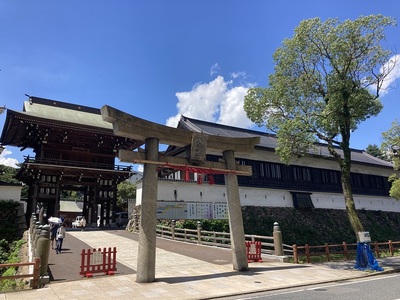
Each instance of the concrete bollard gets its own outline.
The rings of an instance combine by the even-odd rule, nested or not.
[[[171,234],[172,240],[175,240],[175,230],[176,222],[177,221],[173,220],[171,222]]]
[[[283,256],[283,247],[282,234],[280,230],[279,225],[276,221],[274,224],[273,230],[274,246],[274,251],[276,256]]]
[[[46,225],[42,227],[38,240],[37,238],[37,243],[35,251],[35,257],[40,257],[41,264],[40,269],[40,276],[46,275],[47,271],[49,258],[50,248],[50,226]]]
[[[197,223],[197,232],[198,244],[201,244],[201,238],[202,224],[199,220]]]

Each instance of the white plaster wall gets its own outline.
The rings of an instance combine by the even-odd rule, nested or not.
[[[20,201],[21,195],[22,186],[0,186],[0,200],[9,200]]]
[[[21,195],[22,185],[20,186],[0,186],[0,201],[3,200],[13,200],[19,202],[21,202],[24,204],[24,212],[26,212],[26,202],[23,202],[21,200]]]
[[[160,180],[158,183],[158,195],[157,200],[162,201],[176,201],[195,202],[214,203],[212,202],[226,203],[225,192],[225,186],[215,185],[211,185],[204,183],[200,185],[195,182],[172,181]],[[240,187],[239,191],[242,206],[290,207],[293,207],[292,194],[286,190],[256,188]],[[387,197],[382,197],[359,195],[354,195],[356,209],[376,210],[400,212],[400,201]],[[345,209],[344,195],[340,193],[323,193],[313,192],[311,198],[315,208],[326,209]],[[138,183],[137,190],[137,204],[141,204],[142,194],[142,185]],[[174,196],[174,190],[176,190],[176,200]]]

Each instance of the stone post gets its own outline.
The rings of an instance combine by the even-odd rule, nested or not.
[[[280,230],[279,224],[276,222],[275,221],[273,229],[274,247],[274,252],[276,256],[283,256],[284,253],[283,250],[282,234]]]
[[[197,234],[198,244],[201,244],[201,238],[202,224],[199,220],[197,223]]]
[[[175,220],[172,220],[171,223],[171,234],[172,240],[175,240],[175,227],[176,223]]]
[[[233,253],[233,269],[240,271],[248,271],[248,263],[246,253],[246,247],[241,205],[237,176],[236,174],[226,174],[225,176],[226,196],[228,205],[229,217],[229,222],[231,237],[231,245]],[[234,151],[228,150],[223,152],[223,157],[226,162],[227,169],[236,170],[236,164]]]
[[[34,255],[36,253],[37,243],[38,240],[40,236],[41,230],[42,232],[43,225],[39,225],[36,230],[35,233],[35,234],[33,242],[33,246],[34,252],[33,250]]]
[[[157,164],[145,163],[144,166],[143,179],[142,202],[139,228],[138,260],[136,281],[139,283],[146,283],[153,282],[155,278],[156,248],[156,235],[157,213],[157,193],[158,187]],[[155,138],[149,138],[145,140],[146,160],[157,162],[158,160],[158,153],[159,141]]]
[[[40,269],[40,276],[46,275],[47,271],[49,258],[50,248],[50,243],[49,234],[50,226],[46,225],[41,229],[40,235],[37,241],[37,244],[35,252],[35,257],[40,257],[41,264]]]

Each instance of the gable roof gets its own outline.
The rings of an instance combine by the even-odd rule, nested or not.
[[[39,118],[60,122],[71,123],[87,126],[95,127],[108,130],[112,130],[112,124],[103,120],[101,114],[100,109],[68,103],[60,101],[41,98],[31,96],[28,101],[24,101],[22,115]]]
[[[260,136],[260,143],[255,147],[257,148],[274,150],[277,146],[277,139],[276,135],[269,133],[246,129],[220,124],[209,122],[181,116],[181,118],[178,124],[178,128],[189,130],[196,132],[201,132],[212,135],[216,135],[228,137],[249,137]],[[353,162],[390,168],[394,166],[389,162],[382,160],[371,155],[362,150],[351,149],[352,161]],[[315,144],[316,149],[310,150],[309,154],[311,155],[329,158],[333,158],[329,152],[326,144]],[[336,148],[337,151],[341,156],[344,152],[339,148]]]

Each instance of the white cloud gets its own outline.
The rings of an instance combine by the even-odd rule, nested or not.
[[[251,121],[247,118],[243,108],[244,96],[247,94],[248,86],[233,86],[233,81],[225,81],[222,76],[219,76],[209,83],[199,83],[194,86],[191,91],[185,92],[180,92],[176,93],[178,100],[177,106],[178,114],[170,118],[166,121],[167,126],[176,127],[181,115],[192,118],[239,127],[246,128],[253,126]],[[244,76],[244,72],[236,73],[236,78]]]
[[[241,86],[235,87],[227,91],[225,97],[220,106],[220,114],[219,119],[217,123],[239,127],[248,128],[252,126],[253,124],[247,117],[243,107],[244,98],[248,90],[248,88]]]
[[[0,155],[0,165],[3,165],[15,168],[19,167],[16,165],[19,163],[17,159],[13,158],[7,158],[4,156],[10,155],[13,153],[5,148],[2,153]]]
[[[211,67],[210,72],[210,76],[212,77],[217,74],[219,73],[220,68],[218,64],[219,63],[216,63]]]
[[[380,72],[383,73],[389,71],[387,70],[391,70],[389,74],[385,79],[382,85],[382,89],[381,90],[380,95],[383,96],[388,93],[390,89],[394,86],[394,82],[399,78],[400,78],[400,55],[398,54],[391,57],[388,62],[387,62],[380,68]]]
[[[239,77],[243,77],[247,74],[244,72],[234,72],[230,74],[231,77],[235,79]]]

